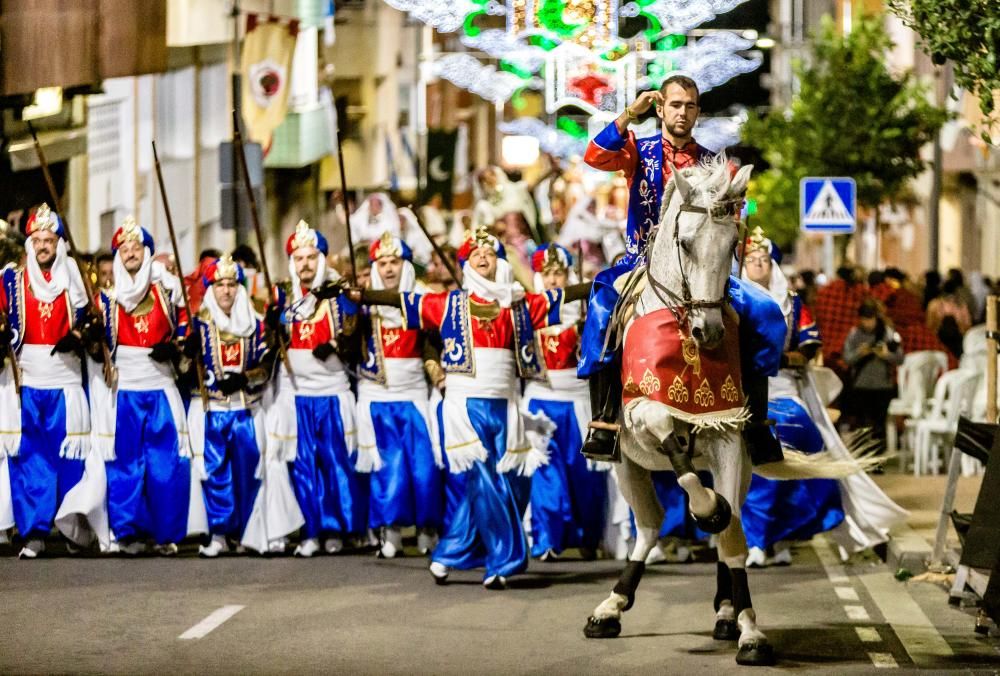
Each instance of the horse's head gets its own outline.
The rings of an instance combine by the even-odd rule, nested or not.
[[[744,166],[732,178],[728,162],[723,155],[695,167],[678,170],[672,166],[671,178],[664,190],[659,230],[649,253],[649,268],[650,288],[659,301],[686,313],[691,334],[702,346],[710,349],[719,345],[724,337],[722,308],[739,232],[739,215],[752,166]]]

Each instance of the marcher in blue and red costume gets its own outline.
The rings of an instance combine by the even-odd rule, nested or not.
[[[365,303],[401,307],[408,328],[439,329],[443,342],[441,362],[446,374],[443,416],[445,451],[451,473],[466,473],[464,493],[433,555],[430,572],[440,584],[445,582],[450,568],[485,568],[483,583],[487,589],[504,589],[507,577],[525,571],[529,556],[522,520],[530,495],[530,474],[547,459],[527,442],[524,416],[519,408],[520,390],[518,378],[537,378],[544,370],[536,348],[535,330],[560,323],[561,304],[584,297],[588,284],[531,295],[515,282],[501,243],[483,229],[470,236],[458,252],[464,278],[462,290],[427,294],[396,294],[366,289],[362,297]]]
[[[789,329],[780,373],[769,381],[768,415],[775,420],[778,437],[784,446],[805,453],[814,453],[824,450],[824,440],[816,422],[811,419],[801,395],[805,365],[819,353],[821,342],[816,323],[798,295],[791,291],[780,266],[781,252],[757,227],[745,243],[743,277],[771,295],[781,308]],[[837,481],[830,479],[783,481],[768,479],[754,474],[741,513],[749,551],[747,566],[764,566],[768,561],[766,551],[773,547],[773,563],[786,564],[791,562],[790,542],[797,540],[808,540],[814,535],[831,530],[843,522],[845,516]]]
[[[339,295],[338,275],[326,265],[328,245],[323,235],[301,220],[286,242],[291,288],[287,296],[281,291],[267,318],[270,328],[288,332],[288,354],[293,374],[281,363],[279,370],[275,401],[267,407],[268,444],[290,459],[292,483],[305,520],[301,541],[295,552],[296,556],[311,557],[319,551],[321,538],[328,554],[343,550],[345,537],[364,537],[368,527],[368,476],[356,472],[354,458],[357,448],[357,434],[355,426],[356,403],[345,366],[338,354],[339,341],[355,331],[357,308],[345,295]]]
[[[208,400],[207,411],[197,393],[192,399],[189,415],[191,442],[196,454],[204,458],[203,489],[210,541],[199,548],[199,556],[212,559],[228,549],[229,540],[262,553],[284,551],[285,538],[302,526],[303,518],[292,492],[287,464],[267,447],[262,400],[266,382],[273,369],[273,355],[264,326],[254,309],[247,290],[243,268],[226,256],[209,263],[202,278],[206,289],[202,306],[192,322],[192,339],[186,346],[186,353],[193,358],[201,357]]]
[[[79,269],[69,257],[63,220],[43,204],[27,219],[24,268],[5,267],[0,275],[0,310],[5,316],[0,339],[12,347],[22,374],[21,398],[17,399],[12,382],[5,377],[2,402],[3,444],[0,452],[7,456],[14,521],[25,544],[18,557],[33,560],[44,550],[44,539],[51,532],[57,511],[68,492],[78,484],[84,472],[84,461],[90,450],[90,430],[89,409],[82,382],[83,333],[88,300]]]
[[[120,552],[134,555],[145,549],[147,540],[152,539],[161,554],[176,553],[176,544],[188,535],[188,513],[191,484],[191,456],[184,404],[175,381],[180,352],[177,341],[187,333],[188,317],[182,296],[181,281],[153,259],[154,245],[151,235],[130,217],[114,233],[111,244],[114,253],[113,288],[99,292],[98,305],[103,315],[104,339],[119,378],[110,389],[98,373],[91,375],[92,421],[95,447],[105,461],[109,523]],[[91,356],[103,360],[103,350],[92,346]]]
[[[613,458],[621,400],[621,378],[616,365],[617,353],[608,335],[610,318],[620,295],[614,284],[618,278],[645,262],[645,247],[650,231],[659,221],[662,192],[671,172],[670,163],[678,169],[694,165],[712,154],[693,140],[692,131],[699,112],[699,94],[695,81],[680,75],[667,78],[658,91],[645,92],[589,143],[584,160],[593,167],[607,171],[620,170],[627,175],[630,193],[626,239],[626,255],[620,263],[602,272],[595,278],[582,338],[578,376],[589,379],[595,418],[582,452],[590,458]],[[785,333],[784,324],[772,300],[735,277],[730,277],[728,301],[741,318],[740,333],[744,391],[749,399],[751,422],[743,432],[755,463],[781,459],[780,445],[766,425],[767,376],[777,371]],[[661,123],[661,135],[640,139],[627,129],[628,124],[654,106]]]
[[[391,558],[402,552],[402,527],[417,526],[419,547],[425,553],[431,549],[443,524],[444,495],[441,451],[431,434],[431,414],[423,355],[423,337],[418,329],[407,327],[400,309],[374,306],[368,314],[370,325],[367,331],[365,356],[359,368],[358,397],[358,471],[371,472],[370,527],[380,533],[380,557]],[[416,274],[409,245],[387,231],[370,245],[371,289],[410,293],[416,291]]]
[[[576,377],[581,313],[580,302],[564,304],[560,323],[540,329],[536,333],[545,363],[543,378],[530,380],[526,383],[524,397],[526,408],[531,413],[545,415],[555,426],[547,447],[549,461],[532,475],[531,502],[531,527],[532,555],[543,560],[552,560],[568,548],[580,548],[586,557],[593,556],[603,537],[606,508],[609,464],[590,461],[579,453],[591,414],[590,400],[586,383]],[[562,246],[550,242],[536,249],[531,258],[536,290],[562,288],[577,282],[571,254]]]

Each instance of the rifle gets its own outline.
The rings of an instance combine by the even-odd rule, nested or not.
[[[349,206],[347,200],[347,186],[339,123],[335,131],[337,146],[337,154],[341,184],[341,193],[344,209],[346,230],[351,268],[352,276],[352,284],[357,284],[357,273],[354,248],[353,237],[350,221],[350,215]]]
[[[82,258],[75,244],[70,227],[63,214],[59,198],[42,148],[33,125],[29,121],[27,125],[33,140],[35,150],[56,212],[64,222],[66,239],[70,254],[78,267],[87,297],[89,307],[104,325],[103,313],[97,303],[96,296],[89,274],[86,274]],[[101,339],[101,344],[103,359],[103,373],[105,382],[108,387],[112,387],[116,379],[116,375],[111,359],[110,351],[105,341]]]
[[[269,272],[263,235],[255,195],[252,188],[242,137],[238,110],[234,109],[232,113],[233,117],[234,143],[237,148],[237,155],[241,169],[241,174],[248,199],[257,242],[260,255],[261,266],[267,288],[270,295],[274,293],[274,287]],[[279,330],[277,337],[277,344],[280,357],[291,379],[295,377],[288,355],[284,337]]]
[[[441,249],[439,245],[429,233],[416,211],[412,205],[409,205],[410,211],[414,214],[414,218],[418,226],[431,244],[435,252],[446,268],[449,272],[455,283],[458,287],[462,286],[457,272],[450,260]]]
[[[181,288],[182,296],[189,319],[189,331],[196,330],[193,312],[191,307],[182,269],[179,251],[166,191],[155,141],[152,141],[152,147],[155,169],[174,256]],[[200,336],[197,341],[198,351],[195,367],[199,391],[204,409],[208,411],[209,399],[205,384],[205,379],[202,346]]]

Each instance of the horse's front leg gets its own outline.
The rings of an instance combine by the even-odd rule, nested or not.
[[[757,625],[756,613],[753,608],[745,565],[747,554],[747,547],[738,508],[729,525],[720,535],[718,542],[717,592],[715,597],[716,625],[713,637],[720,640],[738,640],[739,649],[736,658],[738,664],[752,666],[769,666],[775,663],[774,651],[766,636]],[[745,499],[751,476],[750,460],[743,451],[738,432],[713,435],[708,453],[717,489],[735,505],[740,506]]]
[[[624,455],[621,462],[615,468],[621,492],[635,514],[637,536],[634,547],[630,553],[624,569],[610,595],[598,605],[588,620],[583,631],[587,638],[615,638],[621,633],[621,615],[634,605],[636,591],[645,569],[645,561],[656,542],[664,516],[664,511],[656,495],[650,472],[632,461]]]
[[[704,486],[693,465],[693,438],[687,425],[676,423],[666,407],[659,403],[645,398],[639,398],[630,403],[624,410],[624,424],[634,432],[644,445],[651,446],[667,457],[678,479],[679,484],[688,496],[690,511],[699,528],[708,533],[720,533],[726,528],[732,516],[731,502],[715,491]]]

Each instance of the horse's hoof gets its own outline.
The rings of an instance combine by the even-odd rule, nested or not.
[[[588,618],[587,624],[584,629],[584,635],[588,638],[596,639],[611,638],[615,638],[619,636],[621,632],[621,623],[619,619],[611,617],[607,618],[597,618],[592,616]]]
[[[740,633],[736,620],[728,620],[720,619],[716,621],[712,639],[720,641],[733,641],[738,640]]]
[[[756,641],[749,641],[739,648],[736,658],[737,664],[744,666],[773,666],[776,662],[774,651],[772,646],[765,641],[754,640]]]
[[[721,532],[727,528],[732,518],[732,508],[726,499],[720,494],[716,493],[716,509],[709,515],[701,517],[692,514],[697,526],[702,530],[710,534],[716,534]]]

